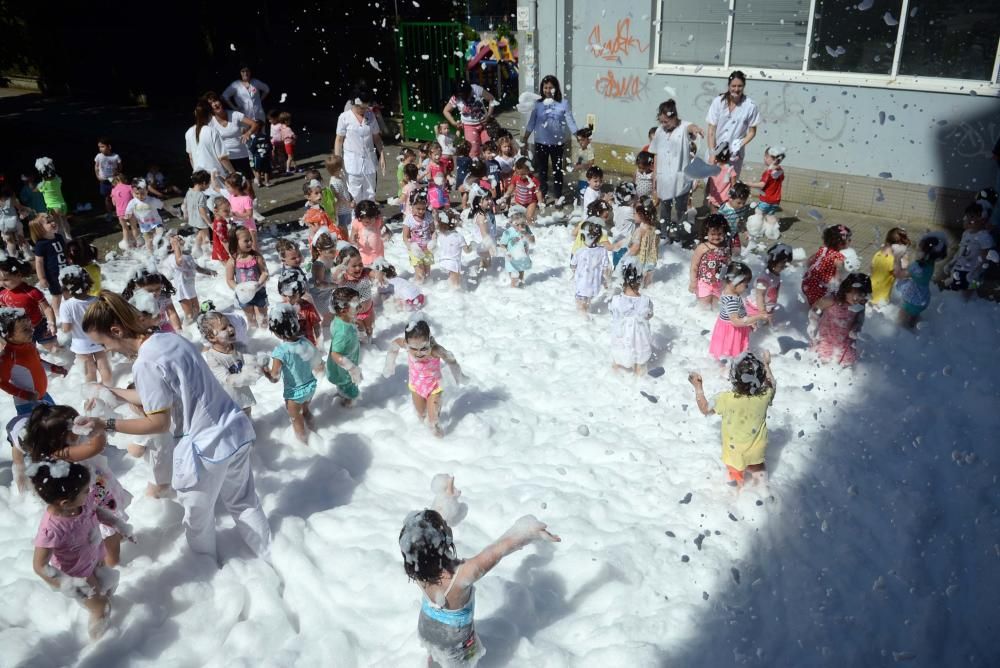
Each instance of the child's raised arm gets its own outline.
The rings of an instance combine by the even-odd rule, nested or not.
[[[775,394],[777,389],[775,380],[770,367],[771,357],[770,351],[764,350],[762,354],[762,360],[765,368],[766,380],[770,385]],[[772,402],[773,400],[773,394],[772,396]]]
[[[531,515],[526,515],[517,520],[499,539],[460,566],[455,576],[459,587],[467,588],[480,579],[493,568],[505,557],[521,549],[535,540],[544,540],[552,542],[560,542],[562,538],[547,531],[547,525]]]
[[[688,377],[689,382],[694,386],[696,402],[698,407],[702,414],[706,416],[714,414],[714,410],[709,404],[704,394],[702,376],[696,372],[691,372]]]

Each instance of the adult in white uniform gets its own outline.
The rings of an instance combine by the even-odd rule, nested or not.
[[[223,92],[221,97],[232,110],[241,112],[246,117],[262,123],[265,119],[263,103],[270,93],[270,89],[267,84],[253,77],[249,67],[243,66],[240,71],[240,79],[233,81]]]
[[[729,163],[735,170],[738,177],[741,172],[746,147],[755,137],[760,119],[756,104],[749,98],[744,95],[746,80],[743,72],[736,70],[729,75],[727,92],[713,99],[706,116],[709,163],[714,163],[717,147],[724,142],[728,143],[731,156]]]
[[[235,170],[226,153],[222,138],[216,129],[211,123],[212,113],[208,103],[200,99],[194,110],[195,124],[189,128],[185,134],[185,145],[192,171],[204,170],[210,173],[217,173],[221,179]]]
[[[678,220],[687,212],[690,193],[694,182],[685,172],[692,158],[691,142],[703,134],[702,130],[696,125],[681,120],[678,114],[675,101],[671,99],[659,104],[657,119],[659,124],[647,151],[654,154],[654,167],[656,194],[660,201],[658,215],[665,238],[671,228],[672,209],[676,210]]]
[[[221,98],[216,93],[209,91],[203,96],[210,106],[212,113],[211,123],[220,135],[227,155],[235,170],[243,174],[248,179],[248,185],[253,183],[254,174],[251,168],[249,157],[248,143],[252,135],[259,130],[260,124],[251,118],[245,116],[242,112],[226,109]],[[249,188],[251,196],[254,196],[252,184]]]
[[[270,530],[255,489],[250,463],[250,451],[255,435],[252,423],[221,386],[194,345],[179,334],[161,332],[119,295],[104,290],[84,315],[83,329],[95,343],[134,359],[133,374],[136,390],[110,389],[120,398],[142,408],[144,418],[93,420],[95,428],[137,435],[148,435],[169,432],[174,436],[172,484],[185,511],[183,522],[189,544],[195,552],[216,556],[215,505],[220,500],[233,517],[239,533],[257,555],[267,555],[271,542]]]
[[[348,189],[355,202],[375,199],[377,168],[385,175],[385,160],[382,140],[377,120],[369,107],[371,102],[371,95],[366,89],[356,89],[353,93],[351,99],[353,103],[350,110],[345,111],[338,117],[334,154],[343,157]]]

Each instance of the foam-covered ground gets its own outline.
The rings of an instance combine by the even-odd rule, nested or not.
[[[430,480],[436,472],[452,472],[470,511],[455,533],[460,554],[473,554],[528,512],[547,522],[563,543],[531,546],[505,560],[478,585],[477,627],[488,652],[480,666],[829,665],[998,665],[1000,554],[996,472],[998,316],[995,305],[938,294],[918,332],[898,331],[883,314],[869,314],[857,370],[819,367],[805,345],[805,308],[798,298],[799,268],[788,271],[781,299],[785,308],[772,330],[754,333],[752,349],[769,348],[779,389],[769,418],[768,487],[736,494],[724,484],[718,420],[699,415],[686,373],[703,372],[709,397],[728,385],[706,351],[715,314],[698,310],[686,288],[688,252],[667,249],[651,289],[655,359],[663,376],[638,378],[612,374],[608,346],[609,319],[602,299],[590,321],[576,314],[568,266],[569,234],[564,226],[538,227],[533,267],[523,289],[511,289],[498,271],[458,294],[439,281],[426,287],[433,333],[460,361],[468,381],[457,388],[446,371],[442,441],[415,420],[401,362],[391,380],[380,377],[387,341],[400,334],[407,315],[386,307],[376,322],[376,345],[364,349],[362,398],[352,410],[335,405],[333,389],[323,378],[317,400],[319,434],[311,447],[295,445],[277,384],[256,384],[254,471],[274,534],[273,567],[252,557],[223,513],[219,517],[221,565],[186,551],[179,504],[143,497],[149,467],[109,447],[111,465],[136,499],[129,510],[138,542],[125,545],[111,629],[96,645],[87,642],[83,610],[46,586],[31,570],[32,542],[43,507],[38,499],[11,490],[8,450],[0,458],[0,666],[424,666],[426,658],[415,633],[420,591],[404,575],[396,540],[406,513],[431,503]],[[56,400],[79,403],[80,367],[51,384]],[[231,301],[223,280],[198,276],[199,293],[221,305]],[[106,286],[119,290],[135,260],[117,260],[105,265]],[[275,340],[262,331],[252,340],[252,351],[270,350]],[[403,247],[397,240],[386,255],[407,272]],[[271,268],[278,266],[270,240],[264,248]],[[0,420],[7,421],[14,409],[4,400]]]

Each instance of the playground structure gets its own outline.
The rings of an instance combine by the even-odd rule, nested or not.
[[[491,92],[503,108],[512,107],[516,102],[518,86],[518,66],[517,47],[507,36],[494,36],[484,32],[478,41],[471,41],[466,52],[468,78],[470,82],[477,83]]]

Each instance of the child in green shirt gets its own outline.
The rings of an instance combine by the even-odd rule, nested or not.
[[[354,288],[340,287],[333,291],[330,305],[335,316],[331,324],[331,339],[330,350],[327,362],[327,378],[336,385],[341,396],[341,404],[346,407],[350,407],[359,394],[358,384],[362,379],[362,373],[358,366],[360,355],[360,342],[355,317],[356,311],[361,302],[360,295]]]

